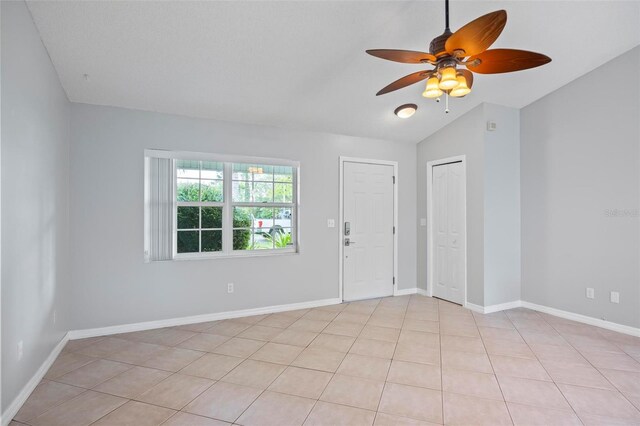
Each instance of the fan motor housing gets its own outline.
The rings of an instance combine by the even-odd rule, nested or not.
[[[445,47],[446,42],[453,33],[447,28],[443,33],[432,40],[429,47],[429,52],[436,56],[442,56],[447,53]]]

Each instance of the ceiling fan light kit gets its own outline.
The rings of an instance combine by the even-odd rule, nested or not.
[[[437,75],[432,75],[427,81],[425,90],[422,94],[423,97],[430,98],[438,98],[444,93],[439,87],[439,81]]]
[[[435,68],[416,72],[399,79],[381,89],[375,96],[382,95],[408,86],[427,79],[426,87],[421,96],[438,100],[444,93],[447,105],[445,112],[449,112],[448,107],[448,97],[464,97],[470,93],[473,85],[473,73],[490,74],[513,72],[541,66],[552,61],[548,56],[534,52],[512,49],[495,49],[487,50],[495,41],[501,33],[507,21],[507,11],[500,10],[486,14],[472,21],[453,33],[449,30],[449,0],[445,0],[445,29],[443,33],[432,40],[430,44],[429,53],[417,51],[385,49],[366,50],[366,53],[379,58],[402,63],[429,64]]]

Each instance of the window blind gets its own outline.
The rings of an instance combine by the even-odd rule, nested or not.
[[[174,209],[174,173],[173,160],[169,158],[154,158],[152,157],[148,159],[149,186],[148,190],[149,214],[149,228],[148,233],[149,237],[147,259],[151,261],[167,260],[171,260],[173,256],[173,231]]]

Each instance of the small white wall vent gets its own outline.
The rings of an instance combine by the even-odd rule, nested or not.
[[[488,121],[487,124],[487,131],[495,131],[497,129],[497,125],[496,122]]]

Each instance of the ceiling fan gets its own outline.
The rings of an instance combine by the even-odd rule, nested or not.
[[[427,79],[426,87],[422,95],[427,98],[439,98],[444,94],[448,97],[462,97],[470,93],[473,82],[473,73],[490,74],[513,72],[541,66],[551,61],[548,56],[534,52],[512,49],[488,49],[501,33],[506,23],[507,17],[506,11],[500,10],[486,14],[472,21],[453,33],[449,29],[449,0],[445,0],[445,29],[443,33],[432,40],[429,47],[429,53],[417,51],[384,49],[367,50],[366,53],[379,58],[402,63],[430,64],[434,69],[415,72],[399,79],[380,90],[376,95],[382,95],[405,87],[423,80]]]

